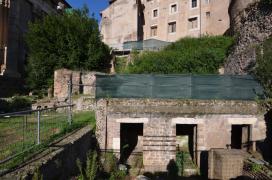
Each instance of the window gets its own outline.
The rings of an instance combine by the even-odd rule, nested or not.
[[[158,9],[154,9],[156,10],[153,10],[153,18],[159,17],[158,16]]]
[[[170,7],[170,14],[173,14],[177,12],[177,4],[172,4]]]
[[[168,32],[171,33],[175,33],[176,31],[176,22],[170,22],[168,25]]]
[[[205,0],[205,3],[208,4],[210,3],[210,0]]]
[[[192,8],[197,8],[198,5],[197,0],[191,0],[192,4]]]
[[[157,26],[152,26],[151,29],[151,37],[157,36],[157,32],[158,28]]]
[[[189,20],[189,29],[197,29],[198,27],[198,18],[196,17],[192,17],[194,18],[189,18],[188,22]]]
[[[210,12],[206,12],[206,17],[209,18],[210,18],[211,14]]]

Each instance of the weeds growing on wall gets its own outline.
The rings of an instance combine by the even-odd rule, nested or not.
[[[224,36],[218,36],[210,37],[206,36],[201,38],[185,38],[178,41],[168,46],[164,50],[157,52],[145,52],[135,57],[133,63],[130,64],[125,72],[126,73],[148,73],[171,74],[189,73],[202,74],[217,74],[219,68],[223,65],[224,61],[227,56],[228,52],[234,41],[233,38]]]
[[[263,43],[263,45],[259,47],[257,55],[257,62],[255,70],[255,74],[265,89],[265,90],[267,97],[268,97],[272,98],[272,57],[272,48],[271,50],[272,44],[272,38],[269,39]]]

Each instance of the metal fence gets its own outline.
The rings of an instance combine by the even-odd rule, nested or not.
[[[70,126],[72,122],[72,105],[67,105],[65,106],[60,106],[51,108],[47,108],[20,112],[4,114],[0,114],[0,172],[10,167],[13,159],[38,146],[49,143],[56,136],[61,134],[67,130]],[[25,158],[24,156],[21,158]]]

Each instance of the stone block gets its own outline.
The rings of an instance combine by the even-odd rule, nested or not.
[[[244,158],[244,154],[242,151],[238,150],[217,149],[216,149],[213,149],[209,151],[209,160],[208,164],[209,170],[209,179],[214,179],[227,180],[241,176],[243,174]]]

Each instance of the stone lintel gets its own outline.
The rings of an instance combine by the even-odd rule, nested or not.
[[[204,124],[204,119],[192,118],[183,118],[179,117],[181,118],[173,118],[172,121],[172,125],[181,124],[197,124],[195,125],[200,124]]]
[[[122,118],[120,119],[116,119],[116,122],[119,123],[144,123],[144,124],[149,122],[149,119],[147,118]]]
[[[228,120],[229,124],[236,125],[249,124],[253,125],[254,123],[255,125],[258,120],[257,118],[251,117],[241,117],[239,118],[228,118]]]

